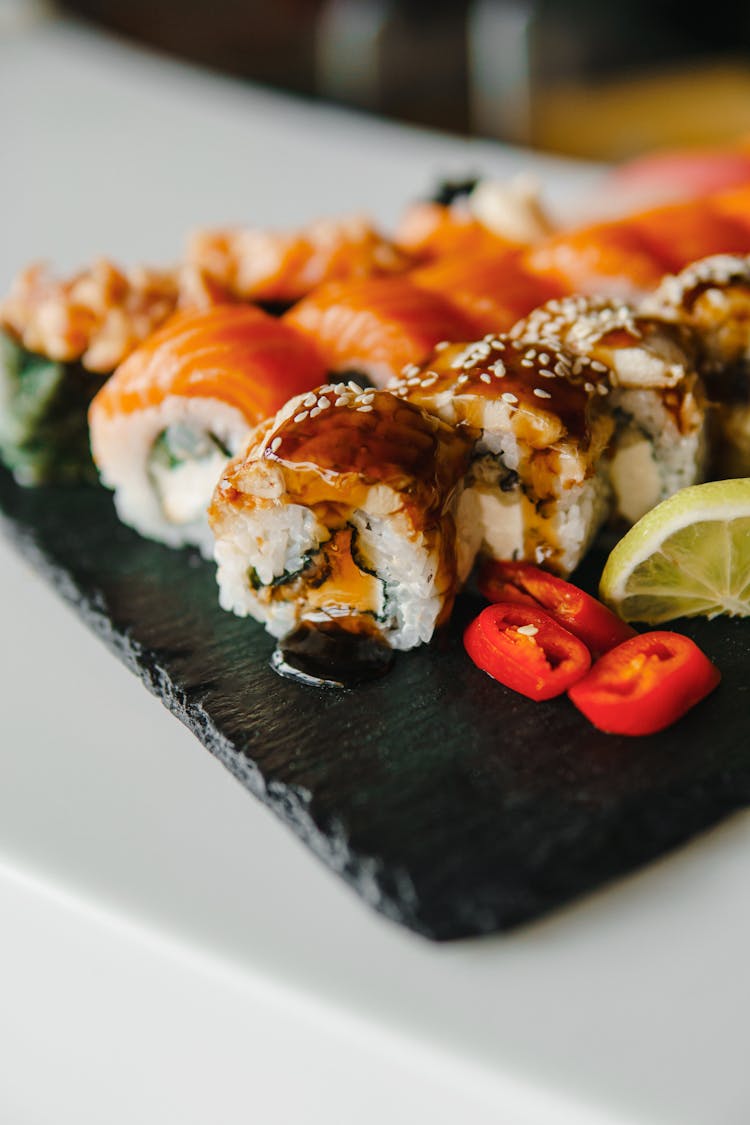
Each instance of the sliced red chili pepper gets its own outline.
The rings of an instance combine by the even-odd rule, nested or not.
[[[585,643],[595,658],[626,640],[637,635],[636,631],[622,620],[610,609],[578,587],[529,563],[509,561],[488,561],[480,570],[478,584],[480,592],[491,601],[516,601],[525,604],[537,604],[558,623]]]
[[[582,642],[554,621],[538,607],[509,603],[499,603],[486,607],[464,632],[464,645],[469,655],[477,666],[504,685],[534,700],[545,700],[563,693],[589,670],[591,659],[590,653]]]
[[[640,735],[653,733],[669,726],[712,691],[720,681],[720,672],[692,640],[682,635],[665,631],[652,631],[637,636],[612,649],[594,664],[587,675],[569,689],[569,698],[598,729],[610,733]]]

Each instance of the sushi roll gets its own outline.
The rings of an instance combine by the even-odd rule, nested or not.
[[[458,502],[457,519],[459,582],[467,578],[477,553],[490,558],[524,560],[542,564],[564,575],[576,568],[609,511],[609,491],[603,457],[614,426],[600,396],[572,380],[573,357],[552,345],[537,349],[498,335],[489,335],[476,343],[446,345],[420,368],[406,372],[393,386],[394,393],[424,408],[471,438],[472,457]]]
[[[175,310],[181,293],[176,273],[140,267],[125,271],[102,259],[68,280],[55,279],[39,264],[21,272],[0,308],[0,460],[13,472],[17,482],[26,486],[97,479],[89,450],[87,415],[89,403],[117,364]]]
[[[693,334],[684,327],[641,313],[622,301],[574,296],[550,301],[513,327],[511,336],[540,350],[550,343],[574,353],[573,377],[586,387],[609,392],[605,398],[616,427],[608,451],[609,477],[614,499],[613,518],[629,525],[635,522],[651,508],[681,488],[702,481],[706,467],[706,412],[701,380],[697,372]]]
[[[353,382],[324,385],[289,402],[274,418],[259,427],[240,456],[231,461],[216,489],[208,517],[216,538],[215,555],[222,608],[261,621],[274,637],[284,637],[303,623],[334,624],[342,629],[378,635],[391,649],[406,650],[426,641],[450,613],[456,589],[454,497],[468,460],[468,444],[460,434],[418,407],[382,390],[364,390]]]
[[[423,262],[477,255],[484,256],[499,256],[506,250],[533,243],[552,233],[553,225],[542,206],[536,181],[526,176],[519,176],[507,182],[477,179],[454,183],[446,182],[431,199],[412,204],[402,216],[395,235],[396,242],[405,251]]]
[[[213,546],[205,514],[214,486],[229,458],[239,451],[253,427],[272,414],[292,395],[320,383],[325,368],[309,342],[276,319],[251,306],[220,306],[201,311],[178,313],[127,358],[93,399],[89,414],[92,453],[103,483],[115,491],[115,504],[121,520],[145,536],[172,546],[196,545],[209,557]]]
[[[719,477],[750,476],[750,255],[728,255],[720,254],[696,261],[677,274],[668,276],[646,303],[648,310],[690,330],[695,336],[700,369],[710,403],[712,475]]]
[[[329,373],[363,375],[376,386],[382,387],[407,365],[421,362],[439,341],[472,338],[476,333],[471,319],[440,293],[426,291],[404,278],[373,278],[344,282],[334,282],[320,287],[285,314],[284,321],[310,337],[325,359]]]
[[[204,272],[236,299],[284,306],[300,299],[319,285],[334,280],[390,275],[402,272],[412,264],[412,258],[378,233],[367,219],[359,215],[335,219],[321,219],[296,232],[283,232],[237,227],[213,230],[196,230],[188,240],[186,263]]]
[[[500,256],[470,255],[444,258],[410,272],[409,279],[412,283],[429,291],[448,296],[452,304],[471,319],[476,335],[506,331],[520,318],[545,301],[559,295],[563,292],[554,280],[530,274],[522,268],[517,252],[507,251]]]

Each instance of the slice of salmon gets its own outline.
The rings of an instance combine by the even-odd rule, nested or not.
[[[518,245],[492,232],[467,211],[431,202],[419,202],[407,208],[396,229],[395,242],[405,252],[424,262],[450,257],[480,254],[497,254]]]
[[[381,388],[409,364],[422,362],[439,341],[471,340],[477,334],[473,322],[444,296],[421,288],[404,278],[336,282],[320,287],[292,308],[282,319],[312,338],[331,372],[361,372]]]
[[[655,252],[644,236],[637,231],[629,218],[615,222],[602,222],[558,234],[531,247],[522,253],[522,263],[532,274],[553,279],[568,292],[615,297],[626,299],[634,297],[655,287],[668,269],[667,265]]]
[[[368,220],[360,216],[317,220],[299,231],[287,232],[237,227],[213,230],[198,230],[188,239],[187,263],[201,269],[238,299],[246,300],[290,303],[301,298],[317,286],[331,280],[397,274],[412,265],[412,259],[377,232]]]
[[[632,216],[629,221],[632,228],[651,247],[658,258],[666,263],[669,272],[680,270],[690,262],[719,253],[745,253],[750,251],[750,212],[746,227],[729,213],[724,214],[712,205],[712,201],[710,197],[657,208]]]
[[[526,315],[535,307],[554,297],[563,295],[564,290],[555,278],[532,274],[524,269],[517,251],[508,251],[498,256],[475,255],[443,259],[410,272],[409,281],[430,291],[447,296],[453,304],[470,318],[478,334],[507,331],[517,320]]]
[[[288,399],[324,381],[326,367],[311,342],[288,325],[252,306],[222,305],[203,310],[177,313],[124,361],[93,400],[90,413],[92,424],[97,416],[112,417],[159,405],[168,396],[198,397],[218,400],[238,409],[253,426],[276,412]]]

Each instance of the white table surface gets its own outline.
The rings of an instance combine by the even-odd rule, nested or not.
[[[0,736],[0,1121],[13,1125],[252,1122],[262,1125],[410,1122],[743,1125],[750,1119],[747,1012],[750,1007],[750,817],[741,815],[646,870],[512,935],[437,947],[373,914],[228,774],[90,634],[4,542],[0,541],[2,732]],[[387,224],[440,174],[480,171],[501,175],[534,165],[560,206],[596,173],[498,146],[432,135],[302,103],[197,73],[58,22],[16,30],[0,24],[0,117],[2,132],[0,284],[35,256],[68,270],[103,251],[126,262],[173,260],[190,226],[230,220],[291,224],[319,214],[368,209]]]

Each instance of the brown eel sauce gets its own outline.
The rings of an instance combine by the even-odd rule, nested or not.
[[[341,688],[352,687],[383,675],[389,671],[394,659],[394,652],[380,634],[364,618],[344,618],[319,621],[304,621],[297,628],[280,640],[271,658],[271,666],[279,675],[311,686]]]

